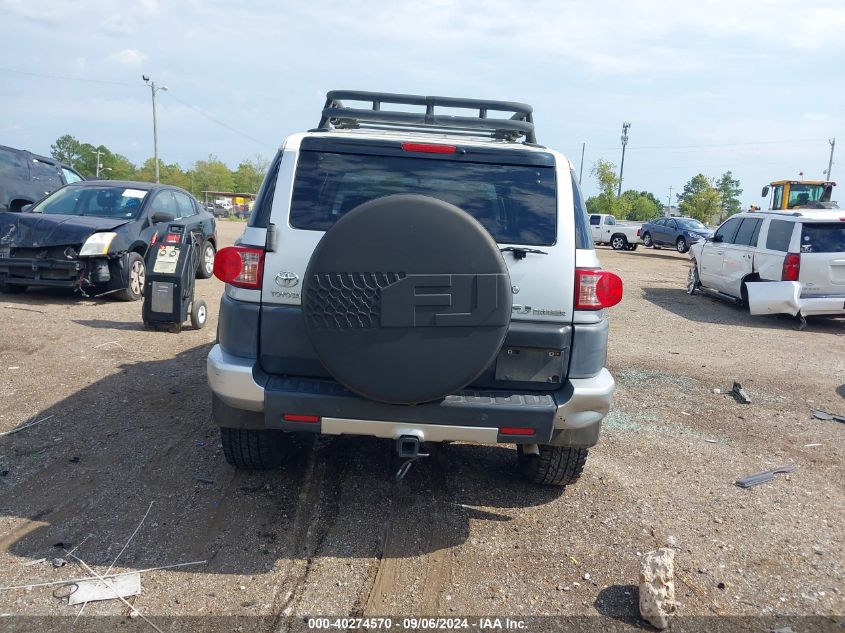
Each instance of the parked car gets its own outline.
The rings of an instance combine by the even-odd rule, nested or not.
[[[589,219],[591,234],[594,244],[599,245],[609,244],[614,250],[635,250],[642,241],[640,237],[640,224],[619,223],[614,216],[605,214],[590,214]]]
[[[688,278],[687,292],[691,294],[700,288],[747,304],[752,314],[783,313],[805,316],[818,315],[845,315],[845,221],[840,210],[805,210],[798,212],[744,212],[731,217],[718,228],[712,238],[693,245],[690,251],[692,262]]]
[[[19,211],[25,206],[33,203],[66,184],[78,182],[85,180],[80,174],[70,167],[54,159],[34,154],[29,151],[0,146],[0,210]]]
[[[675,248],[679,253],[686,253],[692,244],[699,242],[712,235],[713,231],[698,220],[693,218],[679,216],[659,218],[643,224],[640,230],[643,244],[647,247],[654,247],[667,246]]]
[[[176,219],[198,236],[202,249],[197,275],[205,279],[212,275],[217,241],[215,221],[188,192],[174,187],[140,182],[116,181],[91,181],[67,185],[22,212],[0,212],[0,292],[20,293],[30,286],[68,287],[90,294],[115,293],[116,297],[125,300],[136,300],[142,298],[145,276],[144,256],[155,235]]]
[[[228,463],[245,470],[279,466],[295,432],[373,436],[392,439],[401,457],[424,457],[426,442],[457,441],[517,445],[520,471],[532,483],[566,485],[578,479],[611,402],[615,382],[605,367],[608,325],[603,309],[621,301],[622,280],[601,268],[591,240],[583,199],[567,158],[536,143],[530,105],[512,103],[346,91],[329,92],[319,129],[289,136],[272,163],[238,245],[219,251],[214,274],[228,285],[220,307],[218,341],[208,356],[208,376],[213,396],[213,415]],[[439,107],[474,109],[475,117],[439,116]],[[391,103],[420,105],[420,117],[391,110]],[[372,110],[346,107],[347,100],[368,102]],[[391,132],[373,131],[367,125],[393,125]],[[512,111],[514,117],[483,116],[488,112]]]

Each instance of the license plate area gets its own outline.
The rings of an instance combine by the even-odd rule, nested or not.
[[[562,383],[564,355],[560,350],[516,347],[503,347],[497,359],[495,377],[496,381],[529,382],[552,384],[558,384]]]

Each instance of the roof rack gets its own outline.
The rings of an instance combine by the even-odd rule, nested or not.
[[[511,140],[524,136],[526,143],[537,144],[531,106],[524,103],[487,100],[343,90],[328,91],[318,130],[329,130],[333,128],[385,127],[408,129],[425,132],[457,131],[488,135],[493,138]],[[477,110],[477,116],[456,116],[435,113],[435,107],[460,108]],[[425,106],[424,113],[382,110],[383,104],[393,104]],[[370,108],[352,108],[344,105],[343,100],[370,102]],[[488,111],[514,113],[508,118],[488,118]]]

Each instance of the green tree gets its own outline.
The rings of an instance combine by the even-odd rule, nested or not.
[[[743,190],[739,187],[740,181],[734,179],[731,171],[727,171],[721,176],[716,185],[720,193],[722,212],[719,219],[723,220],[732,215],[738,213],[742,210],[739,197]]]
[[[628,190],[623,193],[619,199],[619,218],[623,219],[639,221],[645,221],[658,216],[660,211],[654,200],[654,196],[645,192],[639,192],[632,190]]]
[[[75,168],[76,168],[76,162],[81,156],[81,149],[82,145],[79,140],[71,135],[67,134],[58,138],[55,143],[51,145],[51,154],[55,159]]]
[[[664,202],[660,200],[657,196],[650,192],[646,191],[639,191],[640,195],[646,198],[652,202],[655,206],[658,211],[658,215],[661,214],[664,207]]]
[[[591,169],[591,174],[596,177],[601,194],[609,198],[614,197],[619,185],[619,178],[616,171],[616,165],[603,159],[598,159]]]
[[[698,174],[685,184],[683,191],[678,197],[679,201],[679,209],[683,215],[695,218],[705,223],[711,222],[721,214],[722,204],[721,195],[713,180],[708,178],[702,174]]]
[[[196,162],[193,169],[194,181],[194,188],[197,193],[204,191],[234,191],[234,179],[232,173],[227,166],[214,155],[210,154],[206,160],[201,160]]]
[[[607,214],[616,216],[619,210],[619,202],[615,195],[602,193],[597,196],[592,196],[586,200],[586,207],[589,214]]]
[[[162,184],[167,184],[177,186],[191,191],[191,177],[190,172],[184,172],[178,164],[166,164],[159,158],[159,179]],[[155,182],[155,159],[151,157],[145,161],[142,167],[135,172],[134,178],[141,181],[150,182]]]
[[[257,193],[263,179],[263,174],[252,161],[246,160],[240,163],[237,170],[233,173],[234,191],[242,193]]]

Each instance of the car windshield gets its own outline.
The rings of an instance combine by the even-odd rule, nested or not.
[[[121,219],[133,219],[137,217],[148,191],[118,186],[100,186],[96,187],[86,186],[68,186],[58,190],[33,207],[32,212],[37,213],[63,215],[103,217]]]
[[[291,225],[297,228],[315,230],[327,230],[342,216],[364,202],[380,197],[401,193],[412,193],[433,196],[453,204],[470,214],[488,230],[497,242],[533,245],[553,245],[556,240],[556,193],[555,170],[551,167],[427,160],[422,158],[364,155],[310,151],[301,151],[299,159],[290,212]]]
[[[690,218],[674,218],[680,227],[686,229],[690,229],[707,230],[706,226],[698,220]]]

